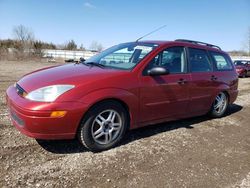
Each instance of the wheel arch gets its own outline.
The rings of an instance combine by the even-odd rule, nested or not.
[[[127,104],[123,101],[119,99],[115,98],[105,98],[107,99],[100,100],[95,103],[84,113],[78,126],[76,130],[75,138],[78,138],[81,144],[87,148],[95,152],[105,150],[113,147],[119,143],[124,136],[130,125],[130,117],[129,108]],[[93,124],[90,122],[93,122],[94,118],[104,109],[108,109],[111,104],[112,106],[112,103],[114,108],[118,110],[118,109],[125,108],[120,111],[128,118],[126,122],[119,131],[113,141],[110,142],[103,146],[101,144],[103,143],[95,143],[98,141],[94,141],[92,129]],[[107,136],[107,134],[105,137],[105,141]],[[90,117],[92,118],[86,118],[88,117],[86,116]],[[93,111],[96,110],[98,111]],[[94,113],[97,112],[99,113]],[[100,129],[99,127],[98,130]]]
[[[214,92],[211,99],[210,104],[211,108],[217,95],[221,92],[225,93],[227,95],[229,103],[230,101],[230,86],[226,84],[221,84],[215,92],[214,90]]]
[[[228,99],[229,104],[230,102],[230,95],[228,91],[229,90],[222,90],[221,92],[225,93]]]
[[[97,105],[105,102],[112,101],[116,102],[122,105],[127,112],[127,113],[129,120],[129,129],[134,129],[138,118],[139,110],[139,100],[136,94],[123,89],[115,88],[106,88],[104,89],[103,89],[91,92],[81,98],[80,101],[86,104],[87,104],[87,108],[83,114],[79,124],[78,127],[86,115],[91,109]]]
[[[111,102],[115,102],[120,104],[125,110],[127,112],[127,116],[129,119],[129,123],[127,129],[130,129],[131,125],[131,114],[129,108],[129,107],[125,102],[120,99],[116,98],[107,98],[100,100],[95,102],[95,103],[90,106],[89,107],[87,110],[82,116],[78,126],[77,127],[75,132],[76,132],[75,136],[76,135],[77,137],[77,133],[79,129],[82,123],[85,119],[84,119],[88,113],[90,113],[91,110],[97,106],[103,103]]]
[[[119,103],[126,111],[130,122],[131,118],[130,109],[128,105],[122,100],[118,98],[114,98],[114,97],[112,98],[108,98],[102,99],[98,101],[97,101],[89,107],[89,108],[85,114],[92,110],[94,107],[103,103],[110,102],[114,102]],[[83,116],[85,116],[84,114]]]

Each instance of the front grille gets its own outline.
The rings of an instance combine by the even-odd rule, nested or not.
[[[11,110],[10,109],[10,114],[12,119],[21,127],[25,126],[24,125],[24,121],[20,118],[19,118],[17,114]]]
[[[15,87],[18,94],[19,95],[23,97],[27,95],[26,91],[18,84],[16,82]]]

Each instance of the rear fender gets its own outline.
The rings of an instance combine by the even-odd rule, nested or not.
[[[219,93],[223,91],[224,92],[226,92],[229,96],[228,97],[230,98],[230,87],[229,86],[225,84],[221,84],[215,91],[212,95],[211,103],[211,107],[216,97]]]

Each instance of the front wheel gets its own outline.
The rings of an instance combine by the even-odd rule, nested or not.
[[[222,117],[225,113],[228,107],[228,102],[229,104],[228,97],[224,92],[220,92],[216,97],[214,102],[213,103],[210,113],[211,116],[215,118],[217,118]]]
[[[86,147],[92,151],[96,152],[106,150],[111,148],[118,144],[124,136],[128,126],[129,120],[127,112],[122,105],[114,101],[109,101],[111,102],[106,102],[99,104],[95,106],[87,113],[85,118],[83,119],[78,131],[78,138],[81,143]]]

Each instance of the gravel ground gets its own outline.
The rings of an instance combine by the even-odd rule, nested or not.
[[[5,90],[24,74],[42,67],[55,65],[51,63],[27,62],[14,62],[0,61],[0,187],[115,187],[245,187],[250,187],[250,78],[240,79],[239,84],[240,95],[235,103],[230,106],[227,116],[219,119],[210,119],[205,116],[150,126],[129,132],[121,145],[113,149],[99,153],[93,153],[78,145],[77,140],[67,141],[50,141],[38,142],[21,134],[12,126],[7,114],[5,102]]]

